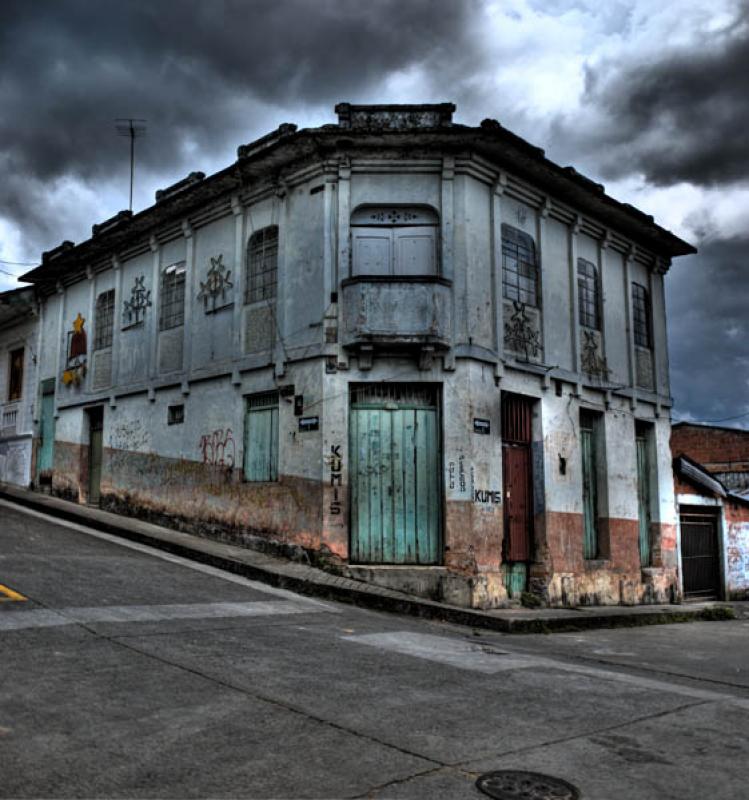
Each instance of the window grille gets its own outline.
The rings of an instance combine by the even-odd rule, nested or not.
[[[112,346],[114,318],[115,290],[110,290],[98,295],[96,303],[95,327],[94,342],[94,350],[101,350]]]
[[[632,299],[633,315],[634,333],[635,345],[646,348],[651,348],[651,328],[649,294],[646,289],[640,284],[632,283]]]
[[[503,297],[509,300],[517,301],[532,307],[538,307],[538,270],[535,243],[529,235],[509,225],[502,224],[502,271]]]
[[[597,268],[589,261],[579,258],[577,266],[578,278],[579,324],[595,330],[600,330],[600,287]]]
[[[177,405],[172,405],[168,406],[168,425],[182,424],[184,421],[184,404],[179,404]]]
[[[249,240],[247,256],[247,281],[245,289],[245,303],[253,303],[265,300],[271,300],[275,298],[277,293],[278,237],[278,226],[269,226],[254,233]]]
[[[8,400],[12,401],[21,399],[23,386],[24,357],[24,347],[9,352],[9,385]]]
[[[186,278],[186,265],[182,262],[167,267],[163,272],[161,278],[161,289],[159,330],[163,331],[183,325],[184,321],[185,288]]]
[[[271,391],[247,397],[247,409],[245,423],[244,474],[246,480],[250,482],[278,481],[278,391]]]

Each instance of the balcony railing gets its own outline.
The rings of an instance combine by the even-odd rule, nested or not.
[[[342,285],[343,319],[342,344],[353,349],[365,345],[396,346],[431,346],[437,349],[450,347],[452,281],[435,276],[359,276],[344,281]]]

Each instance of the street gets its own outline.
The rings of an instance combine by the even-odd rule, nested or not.
[[[0,620],[0,797],[482,798],[474,783],[481,773],[501,769],[525,769],[563,778],[589,798],[745,798],[749,747],[749,621],[709,622],[569,634],[513,636],[379,613],[295,595],[69,523],[0,502]]]

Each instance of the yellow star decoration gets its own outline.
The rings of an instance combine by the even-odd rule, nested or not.
[[[76,318],[73,322],[73,329],[76,334],[81,333],[85,322],[85,317],[84,319],[81,315],[79,311]]]

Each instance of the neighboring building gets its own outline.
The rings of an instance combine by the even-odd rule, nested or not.
[[[672,258],[695,250],[570,167],[555,166],[537,149],[490,120],[475,128],[452,124],[453,105],[340,106],[338,124],[299,131],[290,123],[238,151],[238,161],[208,179],[198,172],[156,195],[155,205],[134,216],[124,212],[94,228],[92,238],[77,246],[65,241],[26,276],[43,296],[40,389],[42,430],[54,428],[54,449],[39,449],[38,470],[58,495],[252,546],[297,549],[353,575],[475,607],[499,606],[528,588],[552,605],[648,602],[677,595],[676,520],[671,472],[668,374],[663,278]]]
[[[38,314],[34,288],[25,287],[0,293],[0,481],[21,486],[29,486],[32,478],[32,439],[34,431],[34,413],[37,391],[36,369],[38,360]]]
[[[680,554],[682,587],[685,598],[699,598],[749,599],[749,431],[689,423],[677,423],[672,427],[671,447],[674,457],[675,489],[680,521]]]

